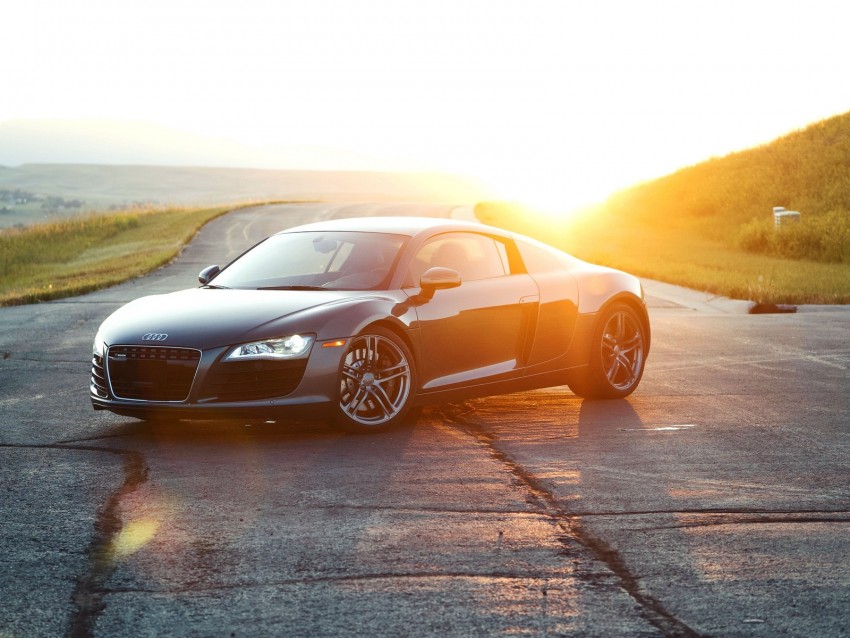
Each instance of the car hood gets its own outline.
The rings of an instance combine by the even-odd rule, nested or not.
[[[363,300],[380,297],[380,293],[357,291],[271,291],[196,288],[167,294],[144,297],[125,305],[110,316],[101,327],[100,338],[109,345],[120,344],[152,345],[197,348],[202,349],[239,343],[251,339],[285,335],[279,331],[318,332],[323,323],[322,316],[343,312],[346,307]],[[144,336],[151,333],[168,336],[158,341],[144,340]]]

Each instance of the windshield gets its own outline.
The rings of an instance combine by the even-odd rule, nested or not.
[[[396,235],[361,232],[295,232],[275,235],[254,247],[225,268],[213,281],[214,286],[248,289],[285,289],[368,290],[385,288],[403,246],[407,238]]]

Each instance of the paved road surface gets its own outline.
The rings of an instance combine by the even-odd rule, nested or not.
[[[227,261],[270,232],[313,219],[374,212],[366,207],[313,204],[248,210],[211,222],[175,263],[148,277],[77,299],[0,310],[0,637],[59,636],[481,635],[664,636],[842,636],[850,634],[850,336],[850,312],[841,308],[795,315],[749,316],[724,303],[648,281],[655,341],[642,386],[628,401],[585,402],[560,388],[430,408],[417,426],[366,437],[341,435],[320,423],[147,425],[90,409],[87,396],[90,345],[99,322],[119,305],[139,295],[193,286],[202,266]],[[451,207],[406,206],[403,214],[451,214]]]

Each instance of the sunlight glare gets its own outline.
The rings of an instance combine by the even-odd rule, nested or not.
[[[125,525],[113,540],[110,547],[111,550],[110,555],[115,559],[119,559],[124,558],[134,553],[146,545],[156,534],[160,526],[159,521],[149,518],[142,518],[131,521]]]
[[[611,189],[611,185],[602,185],[594,190],[586,179],[584,184],[576,184],[569,176],[569,167],[553,158],[554,165],[545,167],[530,163],[519,171],[508,173],[496,171],[496,177],[486,176],[481,180],[487,185],[489,198],[493,200],[513,203],[515,209],[524,211],[535,220],[561,224],[568,223],[578,218],[589,205],[603,201]]]
[[[12,88],[0,103],[0,126],[17,118],[132,122],[133,135],[105,126],[82,139],[112,141],[111,154],[93,158],[82,143],[75,163],[142,163],[290,169],[426,171],[469,175],[493,184],[494,197],[523,202],[557,216],[606,198],[612,191],[667,174],[681,167],[770,140],[793,129],[848,109],[850,84],[835,79],[848,76],[843,21],[822,19],[835,11],[828,0],[811,0],[803,10],[794,2],[773,3],[769,12],[758,4],[727,2],[706,7],[670,1],[582,3],[459,0],[438,5],[404,0],[376,0],[366,3],[247,0],[239,5],[218,0],[201,5],[190,0],[156,0],[134,5],[95,0],[82,5],[49,0],[17,3],[15,26],[0,39],[0,60],[24,60],[4,70],[4,83]],[[143,121],[189,134],[188,138],[145,127]],[[780,46],[777,34],[794,33],[794,46]],[[7,165],[20,162],[8,147],[3,149]],[[51,162],[47,150],[25,162]]]

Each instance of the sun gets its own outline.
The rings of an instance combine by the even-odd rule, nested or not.
[[[554,175],[551,166],[544,168],[529,167],[524,173],[514,171],[509,174],[497,172],[481,179],[487,184],[490,199],[503,202],[509,202],[517,209],[539,221],[561,224],[570,222],[582,213],[587,206],[604,200],[607,195],[605,186],[601,186],[597,191],[579,188],[565,175],[561,177]]]

